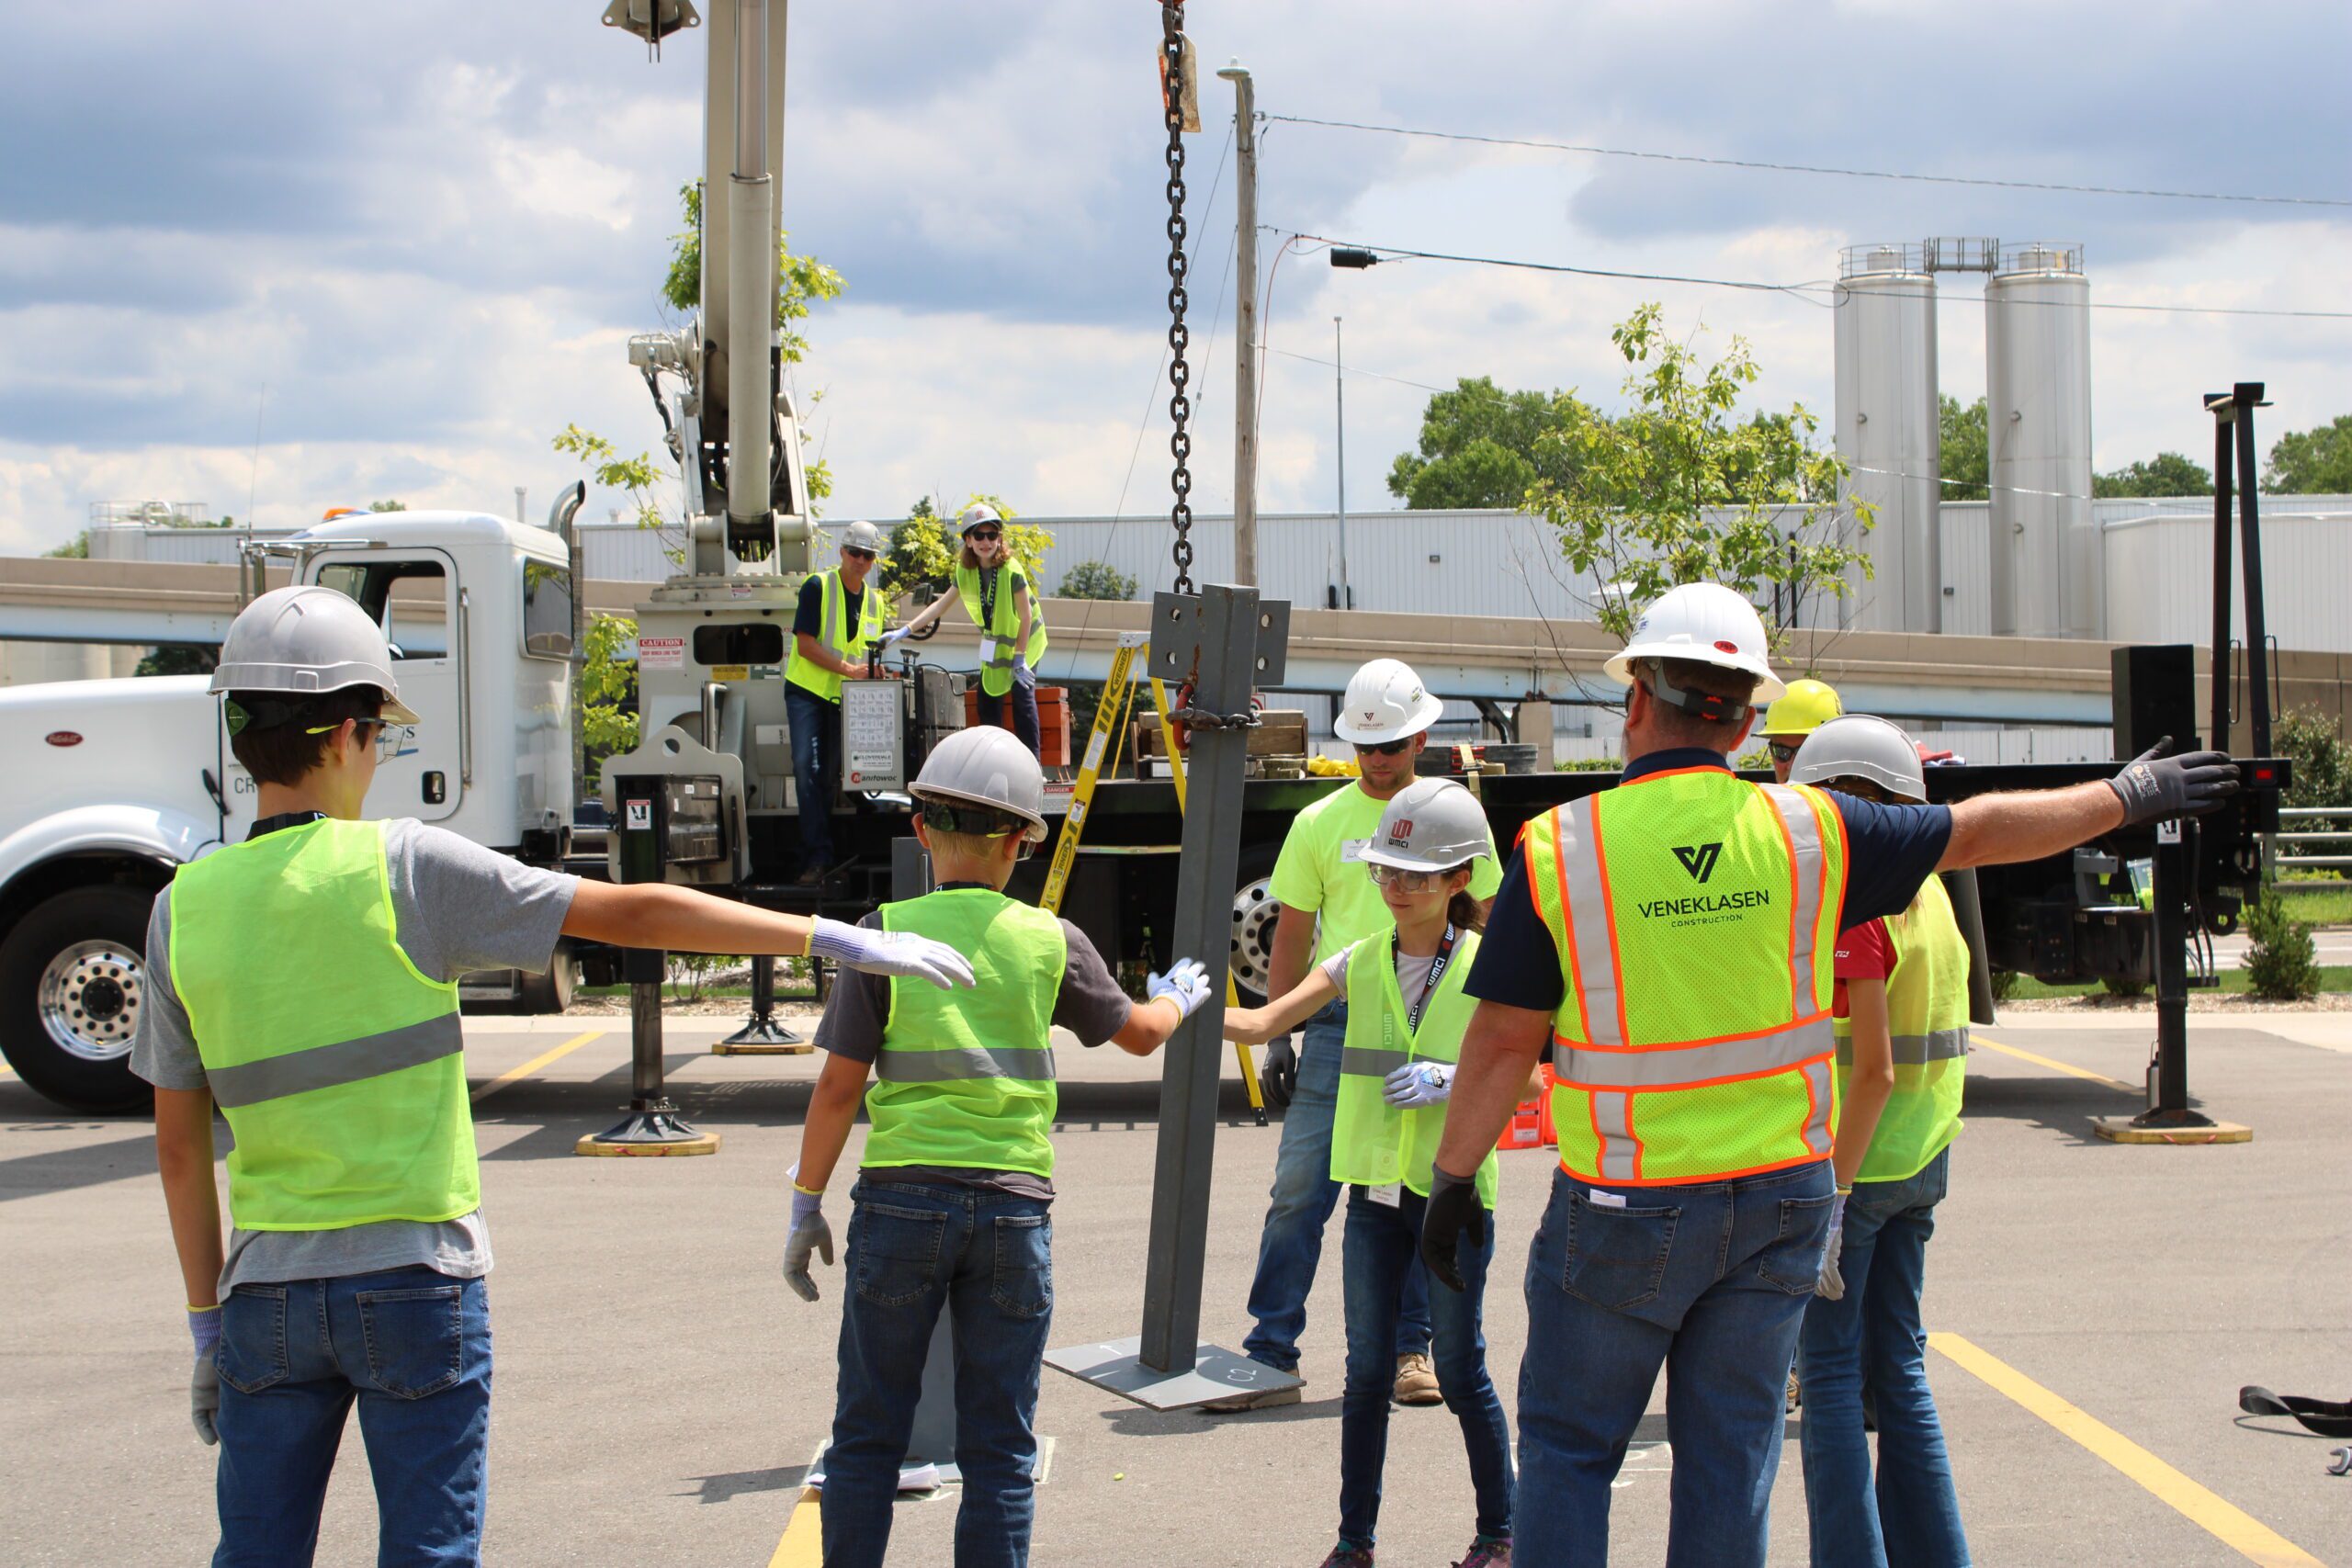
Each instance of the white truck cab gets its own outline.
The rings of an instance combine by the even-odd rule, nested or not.
[[[231,754],[218,701],[196,676],[84,682],[0,690],[0,750],[29,763],[0,807],[0,1049],[29,1087],[78,1110],[135,1106],[146,1092],[126,1064],[144,989],[143,944],[152,899],[178,865],[242,838],[254,819],[255,784]],[[371,817],[415,817],[532,862],[560,861],[573,805],[570,671],[574,632],[571,553],[558,535],[474,512],[346,514],[271,547],[291,560],[293,579],[345,592],[388,629],[401,698],[421,718],[398,756],[381,764],[366,804]],[[524,1005],[557,1005],[565,975],[534,994],[519,978],[505,977],[509,996]]]

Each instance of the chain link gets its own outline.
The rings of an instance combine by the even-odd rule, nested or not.
[[[1182,0],[1163,5],[1163,53],[1166,71],[1165,118],[1169,137],[1166,153],[1169,254],[1170,361],[1172,474],[1171,520],[1175,535],[1172,554],[1176,573],[1174,591],[1181,595],[1193,592],[1191,571],[1194,550],[1189,536],[1192,524],[1188,383],[1187,275],[1183,128],[1183,80],[1189,45],[1182,30]]]

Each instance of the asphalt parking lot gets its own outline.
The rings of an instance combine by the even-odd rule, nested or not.
[[[2352,1392],[2352,1216],[2343,1163],[2352,1101],[2352,1016],[2196,1018],[2190,1081],[2209,1111],[2255,1128],[2249,1145],[2125,1148],[2092,1137],[2091,1116],[2136,1110],[2150,1023],[2033,1015],[1984,1032],[1928,1271],[1932,1361],[1972,1542],[1981,1563],[2352,1563],[2352,1480],[2325,1473],[2325,1442],[2233,1420],[2241,1383],[2343,1399]],[[817,1562],[801,1477],[830,1426],[841,1271],[820,1271],[826,1299],[807,1306],[779,1282],[786,1183],[814,1059],[707,1055],[728,1020],[672,1020],[667,1063],[681,1107],[725,1145],[707,1159],[579,1159],[573,1140],[609,1122],[628,1093],[626,1019],[470,1020],[468,1037],[496,1266],[491,1289],[497,1350],[488,1560],[502,1564],[693,1563],[743,1568]],[[203,1562],[211,1544],[211,1456],[189,1432],[179,1292],[144,1123],[67,1116],[0,1076],[0,1205],[10,1236],[0,1304],[7,1323],[0,1562],[136,1567]],[[1052,1444],[1034,1547],[1038,1563],[1315,1564],[1336,1525],[1340,1327],[1337,1226],[1310,1308],[1304,1404],[1240,1418],[1152,1413],[1048,1371],[1037,1426]],[[1056,1344],[1136,1333],[1156,1127],[1157,1066],[1065,1044],[1056,1231]],[[1455,1427],[1442,1409],[1396,1413],[1379,1554],[1384,1564],[1448,1563],[1468,1541],[1471,1496]],[[1236,1347],[1278,1129],[1254,1127],[1235,1081],[1218,1146],[1203,1334]],[[1544,1155],[1507,1154],[1487,1333],[1508,1405],[1526,1346],[1518,1281],[1547,1182]],[[1671,1460],[1661,1386],[1615,1495],[1619,1562],[1661,1559]],[[324,1522],[321,1562],[372,1562],[374,1510],[356,1434],[349,1434]],[[954,1492],[899,1506],[893,1562],[949,1562]],[[1773,1562],[1804,1562],[1804,1512],[1792,1427],[1775,1504]]]

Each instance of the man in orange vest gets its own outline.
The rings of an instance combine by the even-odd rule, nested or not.
[[[1505,1128],[1532,1066],[1549,1047],[1561,1164],[1526,1273],[1530,1346],[1521,1370],[1516,1559],[1521,1568],[1604,1568],[1611,1483],[1664,1367],[1674,1456],[1668,1568],[1762,1568],[1771,1487],[1781,1455],[1784,1379],[1841,1205],[1830,1162],[1835,1118],[1832,960],[1839,930],[1901,910],[1937,869],[2041,858],[2123,826],[2210,811],[2237,788],[2236,768],[2217,752],[2136,759],[2113,781],[1938,806],[1887,806],[1800,786],[1747,784],[1726,767],[1755,723],[1757,701],[1780,696],[1759,617],[1744,598],[1720,585],[1684,584],[1650,605],[1608,672],[1630,684],[1622,784],[1532,820],[1521,837],[1465,988],[1481,1001],[1466,1033],[1424,1222],[1423,1253],[1436,1280],[1453,1285],[1459,1236],[1488,1223],[1471,1179]]]

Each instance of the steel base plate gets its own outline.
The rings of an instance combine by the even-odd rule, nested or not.
[[[714,1043],[711,1054],[725,1055],[785,1055],[810,1054],[814,1048],[803,1037],[773,1018],[755,1015],[735,1032]]]
[[[720,1134],[695,1130],[669,1111],[636,1112],[604,1133],[582,1137],[575,1145],[575,1155],[637,1156],[713,1155],[720,1146]]]
[[[1207,1403],[1244,1393],[1259,1393],[1302,1386],[1304,1380],[1215,1346],[1199,1347],[1193,1370],[1170,1372],[1145,1365],[1140,1359],[1140,1337],[1047,1350],[1045,1364],[1156,1411],[1176,1409]]]

